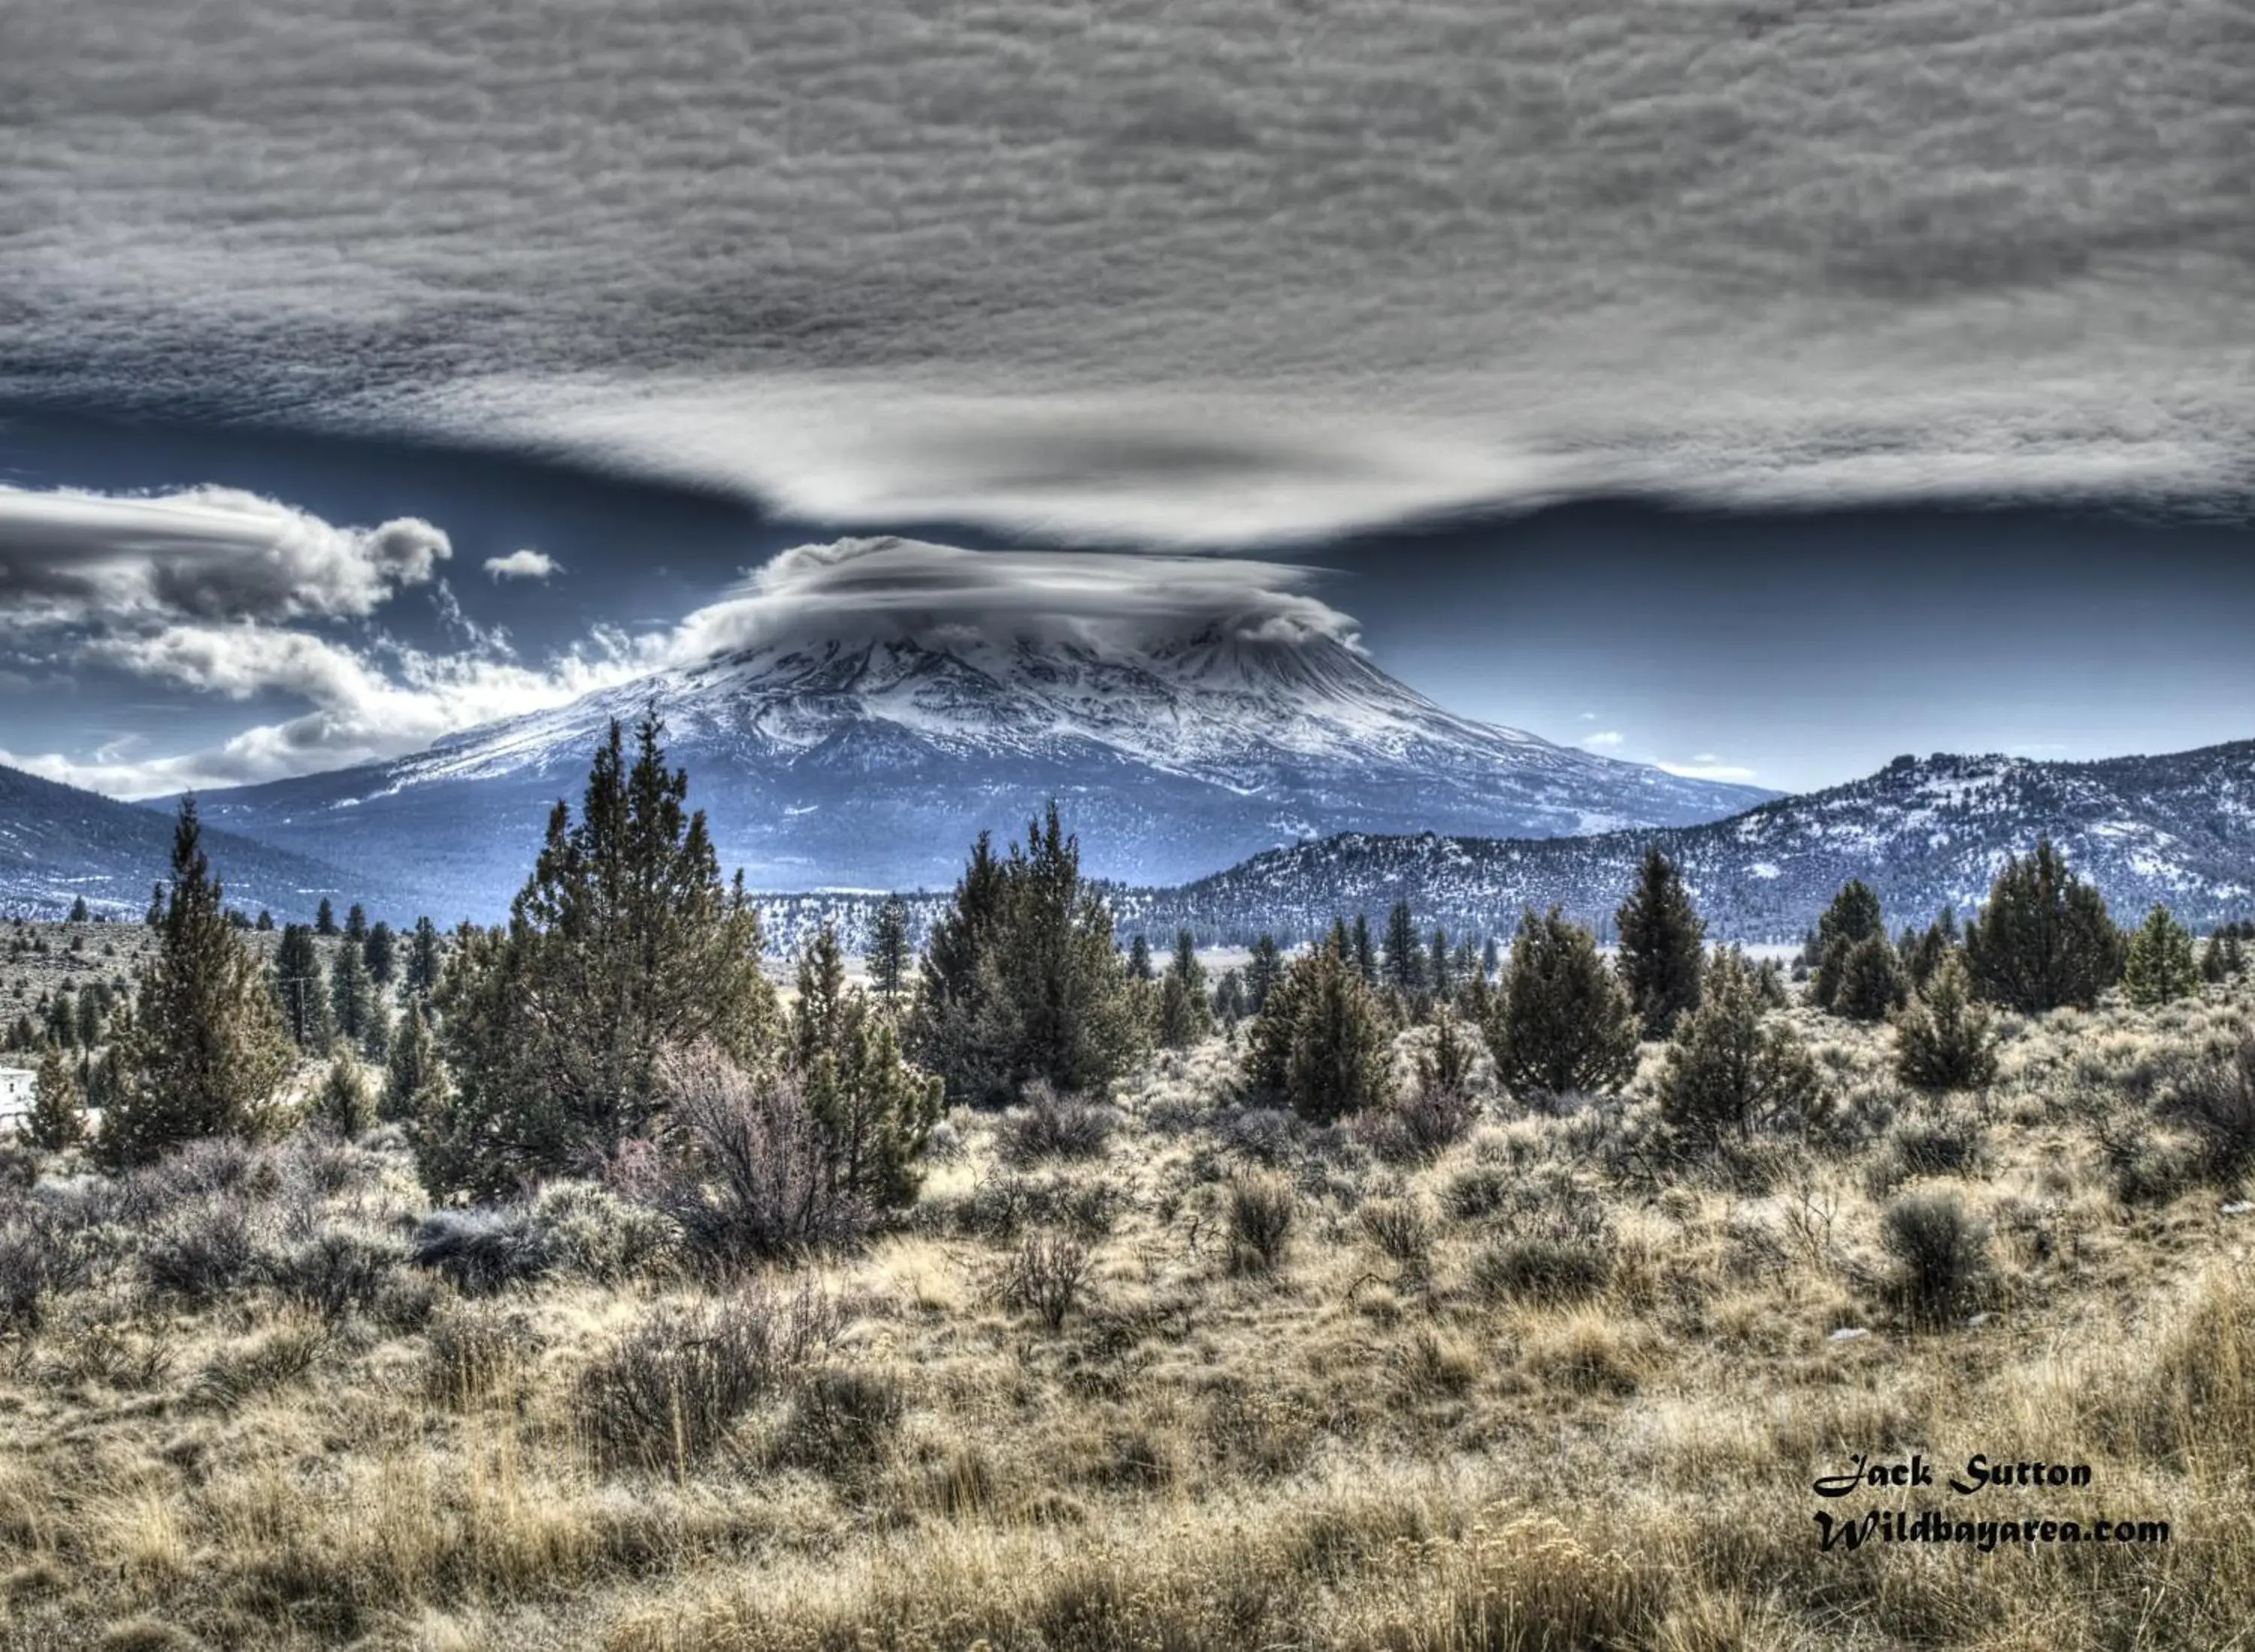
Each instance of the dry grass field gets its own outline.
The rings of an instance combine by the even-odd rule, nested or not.
[[[1786,1011],[1817,1049],[1837,1098],[1825,1128],[1684,1168],[1651,1159],[1649,1100],[1530,1117],[1491,1097],[1485,1122],[1429,1164],[1387,1164],[1353,1135],[1232,1106],[1226,1042],[1156,1058],[1100,1114],[952,1115],[905,1227],[854,1255],[727,1282],[688,1274],[663,1222],[599,1188],[567,1184],[489,1218],[428,1216],[397,1135],[204,1149],[115,1184],[17,1153],[0,1218],[0,1648],[321,1647],[716,1652],[797,1649],[1661,1648],[1967,1647],[2033,1652],[2247,1645],[2255,1611],[2255,1225],[2229,1143],[2168,1121],[2171,1097],[2255,1034],[2246,988],[2167,1007],[2006,1020],[2003,1077],[1984,1098],[1914,1099],[1888,1077],[1889,1031]],[[1877,1508],[1979,1520],[2167,1521],[2167,1542],[1819,1543],[1816,1515]],[[1948,1489],[1974,1456],[2090,1466],[2087,1486]],[[1934,1486],[1819,1499],[1815,1480],[1919,1454]]]

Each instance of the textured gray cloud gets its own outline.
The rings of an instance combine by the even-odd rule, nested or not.
[[[446,534],[417,518],[401,518],[369,529],[336,526],[301,510],[239,490],[209,487],[146,497],[0,487],[0,626],[69,623],[96,616],[109,622],[172,615],[212,619],[366,616],[403,587],[425,584],[452,552]]]
[[[614,464],[722,482],[843,519],[947,512],[1082,538],[1235,543],[1474,504],[1614,488],[1790,501],[1999,490],[2178,493],[2244,488],[2255,390],[2254,18],[2236,0],[1965,0],[1954,5],[1542,0],[1138,0],[1127,4],[786,0],[735,11],[693,0],[559,0],[515,7],[211,0],[188,18],[153,0],[0,11],[0,390],[260,417],[381,422],[556,445]]]
[[[1067,636],[1092,646],[1134,652],[1157,639],[1217,629],[1251,639],[1288,643],[1321,636],[1356,645],[1352,619],[1304,592],[1315,575],[1305,568],[1232,559],[1085,552],[979,552],[887,536],[797,547],[771,559],[728,598],[691,614],[666,636],[644,644],[648,657],[669,664],[692,663],[726,650],[783,643],[802,636],[822,638],[953,629],[989,640]]]

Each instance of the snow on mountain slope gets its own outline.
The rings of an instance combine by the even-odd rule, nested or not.
[[[1128,649],[1098,641],[994,635],[945,624],[879,636],[793,636],[731,650],[544,712],[464,734],[395,763],[207,795],[203,805],[214,824],[370,871],[371,881],[445,915],[495,915],[523,876],[552,799],[577,797],[591,753],[612,717],[630,721],[654,700],[665,718],[670,759],[690,770],[692,805],[706,808],[723,862],[763,889],[946,886],[980,829],[1015,835],[1047,797],[1058,798],[1095,874],[1146,884],[1193,878],[1268,847],[1337,831],[1440,831],[1530,837],[1712,819],[1769,795],[1749,788],[1687,779],[1454,715],[1388,677],[1351,644],[1332,636],[1210,622]]]
[[[1453,932],[1509,933],[1522,909],[1557,904],[1602,931],[1627,890],[1647,845],[1655,843],[1679,863],[1714,936],[1750,940],[1795,940],[1845,881],[1859,877],[1878,890],[1892,925],[1928,922],[1944,903],[1963,911],[1979,904],[2005,860],[2048,835],[2128,923],[2158,902],[2195,926],[2255,913],[2255,741],[2167,756],[2067,764],[1998,756],[1903,758],[1875,775],[1826,791],[1771,801],[1731,819],[1687,827],[1537,841],[1352,833],[1271,853],[1177,889],[1122,892],[1118,900],[1122,927],[1163,934],[1187,924],[1209,936],[1313,934],[1336,913],[1382,915],[1398,899]]]

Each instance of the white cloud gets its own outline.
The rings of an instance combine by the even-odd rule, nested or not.
[[[559,565],[545,553],[533,548],[522,548],[506,556],[485,559],[482,570],[495,581],[523,580],[544,581],[561,570]]]
[[[111,27],[98,5],[60,9],[0,60],[0,289],[12,299],[0,391],[227,414],[359,421],[563,448],[612,465],[727,485],[843,522],[963,518],[1091,540],[1223,547],[1437,511],[1607,489],[1790,503],[1992,492],[2244,490],[2255,390],[2243,137],[2255,122],[2243,9],[2231,0],[1875,6],[1813,22],[1781,3],[1345,1],[1282,29],[1268,0],[1161,0],[1088,24],[1040,0],[954,7],[858,0],[846,36],[832,0],[780,0],[732,19],[688,0],[469,8],[436,0],[213,0],[198,36]]]
[[[367,647],[263,621],[164,622],[97,631],[74,643],[74,657],[158,683],[235,701],[280,694],[306,706],[299,715],[245,728],[216,745],[182,755],[110,751],[85,763],[58,754],[0,755],[0,763],[127,798],[262,782],[408,755],[469,727],[555,706],[662,669],[695,664],[720,652],[797,640],[951,631],[990,646],[1020,636],[1067,637],[1095,650],[1133,651],[1160,637],[1211,637],[1286,647],[1320,638],[1357,648],[1353,620],[1306,593],[1317,570],[1232,559],[1092,552],[987,552],[885,537],[797,546],[756,569],[738,589],[664,629],[634,640],[604,629],[538,667],[516,660],[503,640],[478,632],[462,652],[434,655],[383,640]]]
[[[1612,730],[1602,730],[1591,733],[1581,737],[1579,743],[1592,748],[1607,749],[1617,749],[1624,743],[1625,737],[1620,732]]]
[[[400,518],[371,528],[336,527],[310,514],[249,493],[213,486],[150,496],[109,495],[70,489],[36,490],[0,485],[0,625],[21,626],[177,618],[280,620],[369,615],[402,587],[425,584],[452,552],[446,534],[418,518]]]
[[[1751,783],[1757,777],[1757,771],[1750,767],[1723,763],[1712,754],[1700,754],[1689,763],[1660,762],[1656,766],[1668,773],[1682,777],[1722,782]]]

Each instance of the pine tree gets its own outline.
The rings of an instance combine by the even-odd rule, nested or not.
[[[363,945],[369,931],[368,919],[363,905],[356,901],[349,909],[343,930],[344,938],[356,946]]]
[[[1366,914],[1357,913],[1352,928],[1350,955],[1353,967],[1365,984],[1374,988],[1380,983],[1380,974],[1377,951]]]
[[[2202,980],[2209,984],[2221,984],[2228,977],[2222,937],[2211,932],[2202,946],[2200,955],[2200,973]]]
[[[790,1020],[791,1061],[822,1141],[818,1158],[834,1195],[848,1195],[877,1208],[898,1208],[914,1201],[922,1177],[917,1161],[943,1107],[944,1083],[903,1060],[890,1021],[872,1012],[868,997],[847,983],[842,951],[826,923],[802,951]]]
[[[81,896],[75,898],[67,917],[67,922],[73,924],[88,924],[91,918],[90,910],[84,897]]]
[[[385,1079],[378,1107],[379,1118],[393,1121],[410,1121],[443,1105],[443,1072],[428,1014],[420,998],[411,998],[402,1016],[397,1036],[392,1040],[386,1065]]]
[[[653,709],[637,723],[631,764],[616,721],[595,754],[577,823],[565,803],[556,805],[538,859],[503,928],[468,932],[459,941],[433,999],[451,1086],[441,1109],[417,1121],[418,1161],[432,1192],[491,1194],[615,1149],[660,1123],[665,1103],[653,1079],[661,1053],[709,1039],[729,1058],[752,1066],[770,1049],[778,1017],[774,992],[761,967],[762,945],[757,916],[741,882],[724,886],[702,812],[686,812],[687,773],[665,768],[661,722]]]
[[[1492,934],[1484,938],[1479,954],[1479,974],[1485,981],[1492,982],[1496,980],[1500,965],[1500,947],[1497,938]]]
[[[1190,930],[1180,931],[1162,984],[1158,1020],[1158,1042],[1166,1048],[1180,1050],[1190,1047],[1211,1030],[1212,1022],[1204,968],[1197,958],[1195,938]]]
[[[1390,1038],[1387,1018],[1376,996],[1334,944],[1327,943],[1290,963],[1251,1030],[1244,1075],[1254,1095],[1272,1104],[1285,1105],[1312,1123],[1327,1124],[1379,1106],[1391,1099],[1387,1066]]]
[[[316,1052],[326,1051],[335,1024],[317,947],[308,925],[285,924],[270,965],[275,995],[285,1029],[299,1049]]]
[[[1656,845],[1647,849],[1635,890],[1618,911],[1618,967],[1648,1037],[1667,1037],[1681,1016],[1700,1002],[1704,928],[1676,869]]]
[[[1054,802],[1004,861],[997,860],[982,834],[949,913],[935,926],[921,973],[909,1044],[920,1064],[944,1077],[949,1096],[982,1105],[1007,1102],[1024,1083],[1042,1078],[1064,1093],[1104,1091],[1142,1052],[1146,1034],[1141,1004],[1114,939],[1109,910],[1080,875],[1078,840],[1064,833]]]
[[[1216,983],[1212,996],[1212,1012],[1226,1032],[1233,1034],[1235,1028],[1250,1012],[1245,986],[1244,974],[1240,969],[1233,967],[1225,970]]]
[[[1128,953],[1128,972],[1130,979],[1139,982],[1151,982],[1156,978],[1152,953],[1146,937],[1139,932],[1133,938]]]
[[[47,1152],[62,1152],[81,1145],[87,1134],[86,1096],[73,1063],[59,1045],[49,1044],[44,1049],[35,1079],[33,1103],[22,1125],[23,1136],[34,1147]]]
[[[319,903],[315,925],[316,933],[323,938],[334,937],[339,932],[331,900],[325,896]]]
[[[1426,988],[1425,953],[1408,902],[1398,902],[1390,911],[1382,944],[1383,963],[1381,977],[1385,984],[1408,1003],[1421,998]]]
[[[1556,905],[1545,917],[1525,912],[1510,954],[1501,992],[1489,1000],[1489,1016],[1482,1029],[1497,1061],[1499,1079],[1508,1093],[1524,1101],[1542,1102],[1569,1094],[1617,1093],[1635,1073],[1639,1058],[1640,1022],[1627,992],[1605,965],[1588,931],[1566,920]]]
[[[1896,1024],[1895,1072],[1904,1084],[1931,1093],[1985,1088],[1994,1079],[1998,1067],[1997,1040],[1989,1011],[1972,996],[1970,980],[1962,960],[1953,953],[1946,956]]]
[[[1451,952],[1444,930],[1437,925],[1432,932],[1429,945],[1427,966],[1427,978],[1430,992],[1437,1000],[1445,1003],[1451,998],[1454,989]]]
[[[1663,1121],[1690,1136],[1711,1139],[1727,1132],[1747,1135],[1758,1125],[1779,1123],[1797,1127],[1814,1115],[1824,1095],[1821,1073],[1805,1045],[1786,1025],[1766,1023],[1753,972],[1734,948],[1718,955],[1707,974],[1699,1006],[1684,1016],[1668,1046],[1656,1094]]]
[[[378,1037],[382,1014],[374,983],[367,967],[361,945],[348,938],[338,947],[330,976],[330,999],[334,1027],[339,1037],[355,1048],[366,1050]]]
[[[2097,889],[2079,880],[2046,838],[2027,858],[2013,857],[1999,874],[1978,917],[1966,926],[1963,952],[1978,994],[1987,1000],[2030,1015],[2070,1005],[2088,1009],[2122,974],[2124,942]]]
[[[151,929],[162,928],[167,908],[166,889],[164,883],[160,881],[152,885],[152,897],[144,917],[145,925]]]
[[[884,902],[875,917],[868,967],[873,985],[881,1002],[889,1009],[897,1006],[910,986],[910,977],[914,960],[908,907],[897,895]]]
[[[1281,950],[1273,936],[1264,932],[1255,940],[1247,968],[1245,987],[1247,1012],[1256,1016],[1261,1012],[1283,971],[1284,966]]]
[[[349,1139],[365,1132],[375,1121],[375,1102],[358,1062],[347,1050],[338,1051],[313,1099],[312,1115],[342,1137]]]
[[[381,997],[393,984],[398,975],[398,959],[396,936],[388,923],[379,920],[369,928],[362,948],[369,974]]]
[[[254,1133],[269,1124],[268,1108],[292,1065],[290,1045],[274,1001],[249,951],[225,921],[222,889],[211,876],[193,798],[181,804],[173,848],[173,873],[157,954],[141,974],[133,1026],[121,1044],[121,1088],[105,1113],[99,1146],[102,1157],[115,1167],[144,1163],[191,1140]]]
[[[1833,967],[1831,1010],[1846,1018],[1868,1022],[1881,1021],[1904,1006],[1907,997],[1907,982],[1885,933],[1870,933],[1838,947],[1827,960]]]
[[[1876,893],[1858,879],[1844,885],[1820,919],[1814,940],[1815,974],[1811,988],[1811,998],[1821,1009],[1847,1015],[1838,1005],[1841,981],[1850,951],[1875,936],[1884,942],[1885,933],[1881,906]],[[1887,1012],[1883,1008],[1872,1014],[1854,1016],[1859,1019],[1875,1019]],[[1867,977],[1872,966],[1868,953],[1865,967]]]
[[[438,985],[443,968],[443,955],[437,927],[428,916],[418,917],[409,944],[404,984],[411,994],[426,999]]]
[[[262,907],[254,924],[254,929],[258,932],[264,933],[272,932],[276,927],[275,921],[270,910]]]
[[[2154,1006],[2197,992],[2201,981],[2189,931],[2177,923],[2166,906],[2157,903],[2127,945],[2123,980],[2131,1002],[2140,1006]]]

